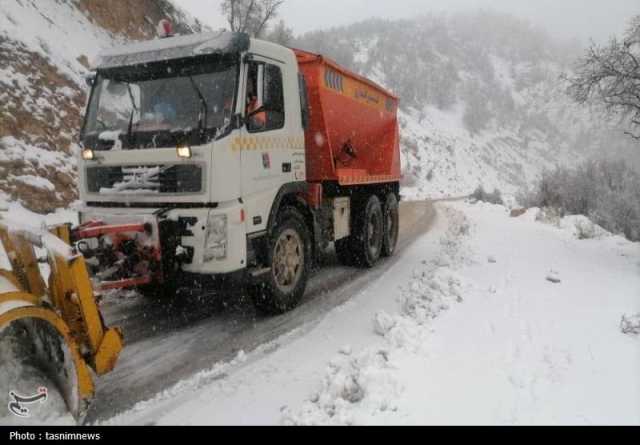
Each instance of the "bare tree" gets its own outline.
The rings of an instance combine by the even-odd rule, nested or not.
[[[585,56],[578,64],[575,76],[568,77],[569,85],[569,94],[579,103],[584,104],[594,102],[603,105],[608,113],[619,116],[630,126],[630,130],[626,133],[640,141],[640,16],[636,16],[630,23],[629,27],[622,40],[613,37],[607,45],[602,46],[592,43]]]
[[[284,2],[284,0],[224,0],[221,5],[221,11],[225,16],[229,24],[231,31],[247,33],[254,37],[261,37],[266,31],[269,23],[278,17],[278,11]]]

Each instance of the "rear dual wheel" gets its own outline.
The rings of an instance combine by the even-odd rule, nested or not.
[[[378,197],[372,194],[368,199],[360,208],[356,208],[352,218],[352,233],[350,237],[336,241],[336,252],[340,262],[346,265],[370,268],[376,264],[382,255],[384,226],[382,206]]]
[[[378,262],[381,257],[391,257],[395,252],[398,240],[399,226],[398,201],[395,194],[390,194],[386,197],[384,206],[376,195],[370,196],[363,206],[354,209],[352,225],[352,236],[335,242],[336,253],[340,262],[345,265],[372,268]]]
[[[395,254],[397,246],[399,234],[399,205],[397,196],[393,193],[390,193],[387,197],[383,208],[384,224],[383,246],[382,255],[386,257],[391,257]]]

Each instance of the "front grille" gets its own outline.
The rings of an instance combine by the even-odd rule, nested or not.
[[[188,194],[199,193],[203,191],[203,168],[198,165],[153,165],[149,166],[123,167],[89,167],[86,171],[88,193],[113,194]]]

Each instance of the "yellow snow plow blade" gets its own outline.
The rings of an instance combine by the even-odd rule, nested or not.
[[[65,402],[69,412],[79,421],[84,418],[94,397],[95,389],[90,369],[98,375],[103,375],[113,370],[123,346],[122,332],[117,328],[107,328],[104,324],[96,302],[84,258],[74,252],[69,245],[69,226],[58,226],[50,230],[12,230],[0,220],[0,240],[13,270],[0,270],[0,331],[0,338],[10,345],[13,352],[12,360],[27,362],[46,375]],[[51,271],[47,286],[40,272],[34,246],[48,250],[48,261]],[[15,388],[0,388],[9,395]]]

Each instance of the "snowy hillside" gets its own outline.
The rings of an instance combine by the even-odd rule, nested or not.
[[[201,30],[201,24],[178,10],[169,1],[133,0],[116,0],[108,3],[94,0],[8,0],[0,3],[0,101],[3,105],[0,111],[0,200],[19,201],[27,207],[40,212],[48,212],[61,207],[65,207],[77,197],[74,152],[86,97],[84,77],[93,58],[101,50],[128,39],[149,39],[155,35],[155,24],[163,17],[172,17],[178,32],[187,33]]]
[[[386,86],[400,96],[405,180],[404,195],[413,198],[456,196],[468,194],[481,184],[487,189],[498,188],[509,194],[534,181],[543,169],[571,163],[602,153],[610,155],[630,150],[632,145],[616,127],[603,123],[601,118],[577,107],[566,97],[560,77],[581,53],[580,48],[557,42],[528,23],[510,16],[479,12],[466,14],[434,15],[403,21],[372,20],[323,32],[311,32],[299,38],[294,44],[303,48],[330,55],[340,62]]]

